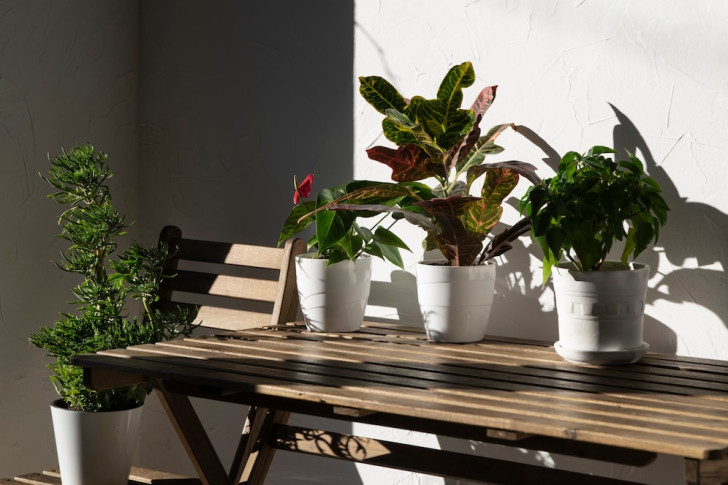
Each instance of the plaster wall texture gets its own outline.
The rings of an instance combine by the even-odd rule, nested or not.
[[[87,139],[112,155],[117,198],[129,217],[138,221],[133,236],[152,242],[162,224],[178,224],[189,236],[272,243],[290,206],[291,178],[315,171],[318,188],[357,178],[388,180],[389,170],[366,158],[365,148],[387,142],[380,137],[379,116],[356,95],[357,75],[382,75],[407,95],[433,95],[441,78],[450,66],[470,59],[479,78],[466,92],[466,103],[485,85],[499,84],[498,97],[481,126],[510,122],[529,127],[544,140],[540,148],[513,132],[500,137],[506,152],[495,159],[519,159],[537,164],[542,177],[550,173],[560,154],[601,143],[636,152],[663,187],[672,211],[658,247],[640,258],[653,267],[645,337],[655,350],[728,359],[726,253],[728,238],[728,200],[723,191],[728,130],[727,57],[721,32],[728,18],[728,6],[705,0],[625,1],[441,0],[276,2],[110,1],[3,1],[0,6],[0,167],[5,181],[1,204],[0,268],[0,476],[22,473],[56,463],[48,404],[54,397],[40,351],[25,343],[28,333],[54,320],[74,281],[50,265],[63,244],[54,237],[57,212],[36,172],[46,170],[45,154]],[[501,259],[491,333],[556,340],[556,320],[550,288],[541,286],[538,253],[526,238]],[[662,485],[682,482],[681,461],[664,457],[645,470],[577,462],[555,455],[503,449],[396,430],[354,426],[357,433],[573,469]],[[456,481],[278,453],[268,483],[452,484]],[[376,262],[369,318],[418,323],[413,266],[423,255],[415,250],[404,272]],[[153,395],[144,411],[145,429],[136,463],[189,473],[192,469]],[[213,441],[223,450],[236,440],[245,408],[198,403]],[[419,231],[400,226],[411,247],[419,247]],[[503,222],[514,223],[518,214],[510,208]]]
[[[111,156],[115,176],[111,183],[116,204],[131,220],[137,216],[137,80],[137,10],[135,2],[79,0],[71,2],[25,1],[3,0],[0,4],[0,179],[2,183],[0,194],[0,419],[0,476],[29,472],[57,464],[51,426],[49,403],[57,397],[49,381],[42,352],[28,344],[28,335],[39,327],[53,322],[72,297],[70,290],[77,281],[72,275],[64,274],[52,264],[65,244],[56,235],[60,205],[46,198],[50,190],[37,174],[48,169],[47,155],[89,140]]]
[[[724,192],[725,151],[728,146],[728,91],[725,86],[728,66],[723,27],[728,17],[728,6],[706,1],[689,2],[501,1],[436,0],[387,2],[356,1],[355,76],[379,75],[387,78],[407,98],[415,95],[434,96],[440,81],[450,66],[472,60],[477,76],[476,84],[465,91],[464,105],[469,105],[483,86],[498,85],[497,98],[481,124],[484,129],[504,121],[526,126],[540,137],[541,148],[511,130],[498,139],[506,150],[491,161],[519,159],[536,165],[542,178],[552,175],[561,155],[572,150],[582,152],[597,144],[632,152],[645,161],[648,173],[659,182],[672,209],[657,246],[638,258],[652,267],[644,338],[657,351],[723,359],[728,358],[728,312],[726,266],[728,262],[728,198]],[[557,340],[556,318],[551,285],[541,286],[540,252],[526,237],[499,259],[495,300],[489,333],[530,338]],[[474,452],[656,484],[683,483],[680,460],[664,456],[648,469],[602,466],[542,453],[506,453],[501,449],[473,443],[463,447],[442,439],[356,425],[355,432]],[[423,255],[421,250],[408,255],[406,273],[375,261],[373,286],[368,313],[372,318],[421,323],[416,305],[415,264]],[[357,95],[355,99],[355,177],[388,181],[391,169],[367,158],[364,149],[377,145],[393,146],[381,134],[381,116]],[[366,483],[455,483],[412,474],[358,467]],[[521,181],[502,220],[510,225],[520,218],[514,206],[529,184]],[[399,223],[394,229],[406,234],[411,248],[418,248],[423,232]]]

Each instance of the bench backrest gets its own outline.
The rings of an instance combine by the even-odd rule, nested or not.
[[[165,274],[175,275],[164,280],[159,292],[158,308],[191,305],[199,307],[196,322],[205,327],[235,330],[260,326],[282,324],[295,320],[298,307],[294,260],[296,255],[306,252],[306,243],[300,239],[290,239],[280,248],[182,238],[182,230],[175,226],[165,226],[161,232],[159,240],[167,245],[172,255],[165,268]]]

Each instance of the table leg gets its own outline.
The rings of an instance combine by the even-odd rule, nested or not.
[[[728,458],[717,460],[703,460],[685,459],[685,472],[687,485],[724,485],[728,484]]]
[[[183,395],[172,393],[165,390],[163,383],[154,381],[154,386],[162,404],[198,474],[204,485],[230,485],[231,481],[212,445],[188,397]]]
[[[273,458],[276,449],[270,446],[271,437],[275,428],[279,424],[285,424],[291,414],[288,412],[259,407],[251,406],[233,463],[230,476],[232,483],[244,483],[248,485],[262,485]]]

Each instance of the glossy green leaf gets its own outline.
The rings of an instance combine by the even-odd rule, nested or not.
[[[392,246],[384,244],[376,244],[380,249],[383,258],[388,261],[392,263],[398,267],[404,270],[404,264],[399,248]]]
[[[294,206],[284,222],[278,242],[278,246],[280,246],[288,239],[294,236],[302,231],[315,221],[315,217],[310,217],[304,218],[309,212],[308,208],[302,204],[300,205]]]
[[[376,109],[379,113],[386,114],[387,109],[394,109],[398,111],[403,111],[406,106],[406,101],[398,91],[386,80],[377,76],[371,76],[367,77],[360,77],[360,93],[364,99]]]
[[[399,248],[409,250],[408,246],[397,236],[393,232],[386,228],[380,226],[376,230],[374,234],[374,240],[378,243]]]

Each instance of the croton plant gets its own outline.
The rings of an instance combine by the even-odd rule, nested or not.
[[[529,230],[529,222],[524,219],[486,243],[486,238],[501,218],[504,200],[516,186],[521,174],[535,184],[539,182],[533,165],[516,161],[485,163],[485,156],[503,151],[494,141],[505,129],[517,127],[510,123],[496,125],[483,134],[479,126],[483,117],[495,99],[497,85],[482,90],[469,109],[462,108],[463,90],[475,82],[475,73],[471,62],[466,62],[450,69],[442,81],[434,100],[418,96],[406,100],[389,81],[377,76],[360,77],[360,93],[367,102],[385,116],[382,122],[383,133],[397,148],[376,146],[367,150],[369,158],[391,167],[393,183],[355,181],[346,186],[343,195],[316,210],[334,209],[338,211],[381,212],[391,213],[395,219],[403,218],[427,231],[425,249],[438,248],[452,266],[479,264],[510,249],[512,241]],[[470,194],[475,181],[485,175],[482,186],[474,195]],[[436,184],[433,188],[420,181],[433,178]]]

